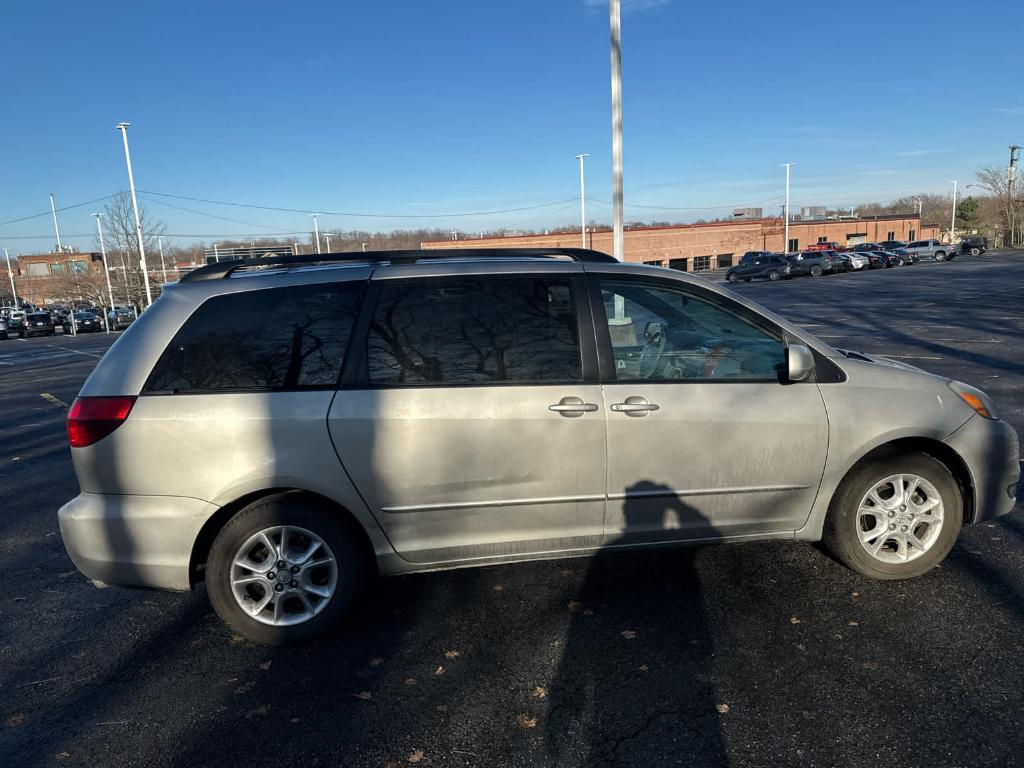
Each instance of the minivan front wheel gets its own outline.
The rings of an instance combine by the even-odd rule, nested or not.
[[[825,544],[838,559],[852,569],[871,578],[889,580],[916,577],[929,571],[947,555],[958,537],[963,521],[963,501],[958,485],[948,469],[939,461],[923,453],[884,456],[869,460],[854,469],[841,484],[831,504],[824,532]]]
[[[218,615],[237,632],[256,642],[280,645],[312,639],[326,634],[344,618],[352,605],[360,572],[359,552],[347,527],[333,510],[310,503],[304,498],[285,494],[257,501],[235,514],[216,537],[207,562],[206,582],[211,602]]]

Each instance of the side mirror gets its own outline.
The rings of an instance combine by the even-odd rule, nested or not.
[[[799,382],[807,380],[814,373],[815,365],[813,354],[808,347],[797,344],[790,344],[786,350],[787,376],[788,382]]]

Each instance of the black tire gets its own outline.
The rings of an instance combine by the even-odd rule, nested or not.
[[[905,260],[901,257],[899,257],[896,262],[896,266],[897,266],[901,267],[905,265]]]
[[[771,270],[768,274],[769,280],[774,281],[781,279],[781,273],[777,270]]]
[[[973,256],[977,256],[981,254],[981,250],[978,248],[971,248],[969,253]]]
[[[359,549],[349,523],[338,511],[295,494],[283,494],[259,500],[239,511],[223,527],[214,541],[207,560],[206,577],[207,590],[214,610],[234,631],[256,642],[271,645],[284,645],[312,640],[330,633],[347,616],[357,593],[364,570]],[[232,562],[236,553],[249,537],[261,530],[278,525],[290,525],[303,528],[320,537],[333,553],[337,566],[337,584],[334,593],[319,613],[302,623],[289,626],[277,626],[260,622],[253,618],[240,607],[231,590],[230,579]]]
[[[881,455],[865,461],[853,468],[840,485],[832,499],[823,532],[823,541],[835,557],[849,568],[867,577],[882,580],[894,580],[917,577],[929,571],[945,558],[955,543],[963,524],[963,503],[960,487],[945,465],[922,452]],[[903,473],[918,475],[932,484],[938,492],[944,507],[943,522],[938,536],[931,547],[914,559],[903,563],[885,563],[875,558],[862,547],[858,539],[858,525],[857,512],[861,500],[876,483],[890,476]]]
[[[726,280],[731,283],[735,283],[739,281],[739,276],[735,273],[727,273]]]
[[[816,264],[811,266],[810,271],[810,275],[813,277],[820,277],[823,273],[822,267]]]
[[[939,251],[934,254],[934,259],[939,262],[945,261],[946,256],[945,252]]]

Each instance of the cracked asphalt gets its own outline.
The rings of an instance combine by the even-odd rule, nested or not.
[[[851,573],[811,545],[788,542],[718,546],[477,569],[399,578],[376,584],[351,624],[326,643],[291,649],[264,649],[231,634],[212,613],[202,587],[192,595],[94,587],[75,571],[60,542],[55,510],[78,491],[63,431],[65,408],[113,337],[101,335],[0,342],[0,710],[0,766],[661,766],[1007,766],[1024,765],[1024,516],[1021,505],[1008,517],[967,529],[942,567],[915,581],[878,584]],[[1006,419],[1024,433],[1024,255],[990,255],[869,273],[739,285],[736,290],[801,323],[836,346],[886,354],[986,389]]]

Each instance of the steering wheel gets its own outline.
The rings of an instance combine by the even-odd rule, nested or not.
[[[661,366],[661,361],[668,342],[664,329],[658,329],[645,334],[645,343],[640,355],[638,365],[640,379],[653,379]]]

